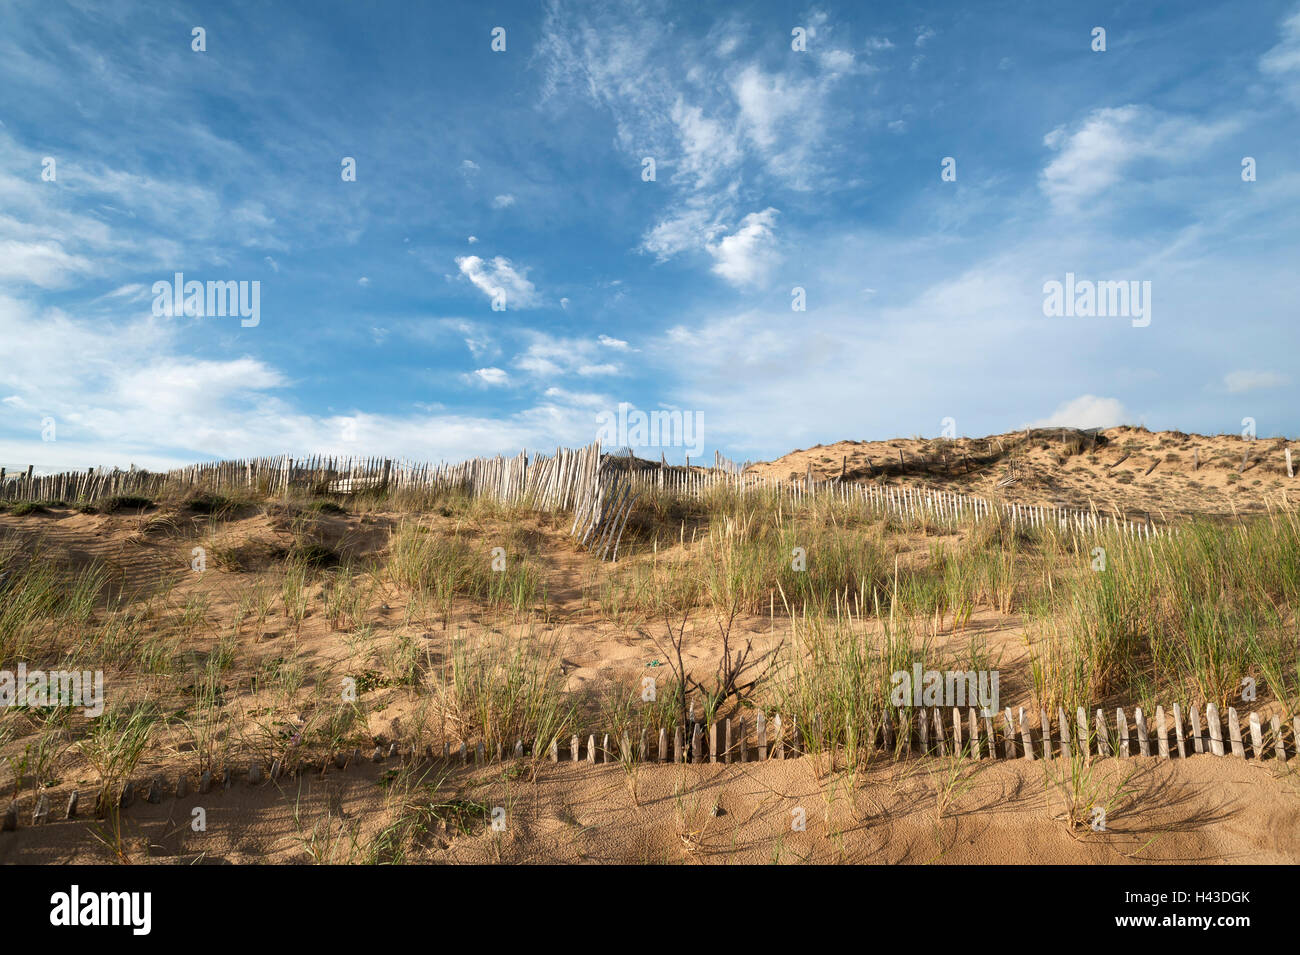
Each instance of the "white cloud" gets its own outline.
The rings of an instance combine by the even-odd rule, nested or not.
[[[1128,167],[1138,159],[1149,159],[1168,164],[1177,163],[1197,154],[1201,149],[1232,131],[1237,125],[1235,121],[1207,123],[1184,117],[1171,117],[1144,106],[1130,105],[1093,110],[1071,133],[1063,126],[1055,128],[1044,137],[1043,144],[1057,153],[1042,171],[1039,186],[1057,209],[1071,211],[1121,182]]]
[[[477,256],[465,256],[454,259],[462,274],[491,299],[496,297],[499,291],[505,291],[507,308],[520,309],[537,306],[540,300],[534,285],[527,277],[527,269],[517,270],[508,258],[497,256],[489,263]]]
[[[624,340],[619,340],[603,334],[598,336],[598,343],[603,346],[623,350],[628,349],[628,342]]]
[[[927,26],[917,27],[915,42],[916,47],[923,47],[926,43],[937,35],[935,30]]]
[[[0,132],[0,280],[48,289],[65,287],[89,276],[132,274],[158,269],[169,270],[180,261],[212,263],[225,260],[249,247],[280,248],[283,244],[273,233],[278,223],[256,199],[230,203],[217,188],[179,180],[161,179],[117,169],[91,159],[59,159],[57,184],[4,172],[28,164],[39,166],[41,154],[17,145],[4,129]]]
[[[1057,427],[1090,428],[1108,428],[1123,424],[1130,420],[1130,416],[1118,399],[1099,397],[1088,394],[1080,396],[1062,404],[1047,417],[1031,423],[1030,427],[1041,428]]]
[[[779,258],[774,231],[778,210],[770,207],[761,212],[751,213],[744,218],[735,232],[708,246],[708,251],[716,260],[712,271],[735,286],[751,286],[763,283]]]
[[[856,63],[854,53],[844,50],[833,49],[817,52],[819,64],[830,73],[849,73],[853,71]]]
[[[272,393],[288,384],[285,376],[256,358],[196,359],[178,352],[179,325],[150,317],[127,323],[81,322],[56,309],[36,310],[25,302],[0,297],[0,338],[14,349],[0,366],[0,386],[22,402],[57,420],[59,440],[38,453],[59,455],[64,463],[79,460],[81,468],[98,463],[93,455],[111,450],[118,460],[140,448],[192,447],[196,457],[218,449],[244,454],[235,437],[262,426],[259,419],[280,405]],[[0,415],[0,429],[7,423],[21,432],[24,422],[6,422]]]
[[[641,250],[655,255],[661,262],[683,251],[701,248],[714,236],[726,230],[716,221],[716,215],[707,209],[697,207],[688,209],[674,216],[661,220],[642,238]]]
[[[701,107],[686,104],[680,95],[672,107],[671,119],[675,124],[681,151],[677,175],[693,181],[694,188],[706,188],[742,158],[738,134],[724,122],[707,116]]]
[[[704,250],[714,259],[713,272],[732,284],[741,287],[761,284],[779,259],[775,234],[777,209],[770,207],[759,212],[747,214],[732,232],[711,217],[710,213],[702,209],[689,209],[670,219],[663,220],[642,238],[641,251],[655,254],[660,262],[682,252]]]
[[[1296,105],[1300,107],[1300,8],[1297,8],[1282,24],[1280,41],[1260,58],[1259,67],[1262,73],[1276,79],[1282,87],[1286,96]]]
[[[134,464],[159,470],[214,457],[242,457],[285,453],[378,454],[406,460],[453,460],[549,445],[579,446],[596,438],[591,408],[609,406],[609,398],[549,390],[521,412],[483,417],[445,412],[440,405],[424,405],[418,414],[373,414],[360,409],[321,416],[304,412],[276,394],[290,382],[279,370],[254,357],[198,360],[181,353],[179,325],[147,317],[134,321],[77,320],[56,309],[42,309],[0,294],[0,338],[8,350],[0,371],[0,462],[12,467],[34,463],[40,471]],[[509,377],[501,368],[485,367],[474,372],[474,381],[485,387],[508,384]],[[40,418],[53,416],[59,429],[57,442],[40,441]],[[344,441],[346,423],[356,440]],[[595,353],[595,342],[586,342],[587,351]]]
[[[811,190],[828,186],[824,146],[847,114],[831,107],[830,98],[846,76],[862,72],[851,51],[830,44],[829,18],[814,10],[806,21],[810,36],[816,36],[810,71],[806,59],[773,71],[744,55],[735,38],[747,28],[732,22],[699,36],[666,24],[626,16],[617,6],[579,10],[558,4],[549,8],[540,51],[547,68],[544,96],[556,99],[558,91],[573,89],[597,102],[613,116],[616,142],[634,163],[649,155],[657,160],[657,181],[675,194],[669,214],[645,230],[639,249],[664,260],[685,251],[700,251],[716,241],[739,212],[742,188]]]
[[[499,351],[496,346],[489,342],[467,337],[463,341],[473,357],[479,358],[485,355],[494,354]]]
[[[109,299],[117,299],[131,301],[141,301],[149,298],[151,294],[149,287],[139,283],[130,283],[119,287],[108,293],[102,298]]]
[[[494,197],[492,204],[493,208],[498,209],[505,209],[513,206],[516,202],[515,196],[511,194],[501,194]]]
[[[363,276],[358,279],[358,284],[363,287],[367,287],[371,284],[371,280],[367,276]]]
[[[68,285],[76,278],[95,274],[99,270],[88,258],[68,252],[56,241],[24,242],[0,239],[0,281],[16,283],[29,283],[45,289],[59,288]]]
[[[793,188],[806,189],[820,168],[817,152],[823,140],[827,121],[823,101],[826,87],[814,79],[801,79],[785,73],[769,73],[752,64],[743,69],[730,85],[738,108],[740,127],[764,161],[766,166]]]
[[[1239,394],[1255,390],[1281,387],[1289,384],[1290,380],[1288,376],[1274,371],[1236,370],[1224,375],[1223,384],[1227,391],[1232,394]]]
[[[572,392],[555,386],[547,388],[544,392],[545,397],[561,400],[568,404],[590,409],[604,409],[609,407],[610,401],[609,396],[593,393]]]
[[[468,244],[475,244],[479,241],[477,237],[473,235],[469,235],[467,239]]]
[[[600,353],[604,343],[583,338],[560,338],[532,330],[530,334],[531,341],[527,348],[514,359],[513,364],[518,370],[543,379],[551,379],[567,375],[575,375],[586,377],[617,374],[620,370],[617,364],[601,360],[609,355]]]
[[[499,368],[493,367],[476,369],[473,373],[473,377],[480,383],[490,386],[495,386],[507,384],[509,380],[508,373]]]

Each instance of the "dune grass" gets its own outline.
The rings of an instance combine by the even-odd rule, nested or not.
[[[1034,657],[1035,690],[1045,704],[1072,707],[1112,699],[1131,700],[1157,691],[1169,702],[1213,702],[1222,707],[1241,697],[1242,681],[1249,676],[1283,704],[1288,715],[1296,709],[1300,656],[1294,629],[1300,605],[1300,517],[1294,512],[1276,512],[1268,517],[1227,525],[1194,521],[1182,526],[1178,535],[1146,541],[1107,532],[1094,541],[1105,553],[1105,570],[1094,570],[1088,562],[1075,574],[1062,578],[1055,599],[1037,609],[1037,626],[1044,638]]]
[[[0,666],[50,658],[50,649],[62,641],[62,630],[74,630],[86,625],[108,586],[108,573],[102,565],[92,564],[80,568],[55,560],[39,547],[33,552],[26,552],[15,539],[0,539]]]
[[[514,641],[489,631],[472,638],[457,640],[444,664],[431,670],[429,691],[434,705],[430,722],[437,722],[443,740],[483,740],[488,753],[511,753],[517,740],[535,746],[534,758],[540,759],[548,750],[552,741],[563,740],[576,724],[576,706],[565,692],[561,674],[559,644],[527,635]]]
[[[473,538],[461,528],[447,535],[420,523],[402,522],[392,535],[387,570],[392,581],[417,593],[440,608],[444,628],[450,618],[457,599],[462,598],[501,610],[509,609],[518,617],[546,600],[546,591],[540,570],[529,556],[511,548],[506,534],[499,545]]]
[[[912,669],[997,670],[1003,663],[987,649],[982,627],[1024,627],[1028,687],[1037,706],[1242,704],[1243,680],[1254,680],[1260,704],[1276,699],[1288,719],[1300,710],[1300,516],[1292,509],[1240,521],[1189,521],[1172,536],[1146,540],[1112,533],[1014,527],[998,516],[954,529],[890,516],[856,502],[714,488],[700,499],[650,492],[635,506],[618,564],[601,563],[560,535],[573,515],[536,515],[523,505],[498,506],[456,491],[263,501],[214,495],[188,497],[176,507],[197,519],[176,523],[173,538],[192,528],[212,545],[218,523],[255,506],[294,539],[248,587],[237,587],[235,620],[218,618],[207,592],[194,593],[184,560],[158,590],[124,599],[103,564],[59,560],[32,538],[0,537],[0,669],[29,664],[116,668],[113,705],[99,718],[37,725],[36,714],[3,714],[0,748],[13,783],[41,779],[76,755],[94,772],[103,805],[162,737],[192,773],[257,756],[297,764],[376,744],[376,716],[396,699],[408,704],[392,734],[407,750],[458,739],[510,755],[519,739],[543,760],[552,741],[608,732],[616,749],[674,730],[688,707],[706,720],[781,713],[788,732],[797,726],[807,748],[855,767],[873,755],[882,718],[908,718],[890,702],[891,674]],[[716,640],[712,620],[762,626],[784,641],[741,692],[709,673],[680,672],[655,641],[665,618],[696,614],[695,640]],[[583,697],[568,688],[557,622],[616,629],[668,667],[641,673],[658,678],[651,699],[624,674]],[[351,557],[347,538],[365,519],[391,522],[387,547],[379,556]],[[562,570],[581,582],[585,602],[557,614],[549,590]],[[1063,776],[1053,783],[1076,809],[1095,801],[1087,786]],[[301,634],[324,632],[337,657],[300,653]],[[339,699],[342,677],[357,680],[360,700]]]

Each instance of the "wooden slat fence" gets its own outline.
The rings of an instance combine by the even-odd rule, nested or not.
[[[738,493],[764,492],[781,494],[793,503],[830,499],[867,507],[901,520],[952,529],[996,516],[1017,525],[1085,534],[1108,529],[1145,539],[1171,534],[1177,530],[1100,511],[993,501],[978,496],[903,485],[814,480],[811,475],[789,482],[750,474],[718,453],[714,468],[673,467],[602,454],[599,443],[577,449],[559,448],[551,455],[477,458],[454,464],[357,457],[315,456],[297,459],[287,455],[201,463],[161,473],[138,470],[100,469],[45,475],[0,472],[0,500],[93,502],[118,496],[159,497],[168,492],[204,489],[217,493],[241,491],[276,495],[293,490],[320,493],[355,493],[362,490],[399,491],[457,487],[474,496],[486,495],[502,502],[523,503],[544,510],[575,510],[572,534],[588,545],[598,542],[603,553],[615,554],[631,508],[640,495],[668,493],[699,497],[723,490]],[[644,467],[626,466],[633,460]]]
[[[1055,729],[1046,710],[1039,712],[1036,731],[1022,706],[1017,717],[1008,707],[1001,717],[953,707],[892,711],[863,735],[847,728],[829,735],[816,715],[810,725],[759,711],[751,725],[744,718],[708,723],[692,719],[688,727],[660,728],[656,739],[644,728],[636,739],[594,732],[547,740],[443,740],[440,754],[430,745],[422,751],[392,743],[386,752],[377,745],[369,760],[440,761],[465,766],[525,758],[590,766],[619,762],[726,764],[815,756],[837,759],[846,754],[846,740],[851,732],[859,753],[897,760],[929,756],[973,759],[1071,760],[1076,752],[1085,759],[1145,757],[1176,761],[1207,752],[1224,757],[1223,727],[1216,706],[1192,707],[1190,726],[1184,724],[1179,706],[1172,707],[1172,724],[1162,706],[1156,708],[1154,750],[1141,708],[1134,709],[1132,724],[1123,708],[1117,709],[1114,728],[1099,707],[1091,729],[1084,707],[1077,708],[1073,733],[1070,715],[1058,707]],[[147,783],[126,782],[120,794],[120,806],[129,806],[141,792],[150,803],[195,792],[208,793],[217,783],[229,789],[241,775],[246,785],[276,784],[284,775],[349,768],[363,762],[360,748],[339,752],[319,766],[285,765],[279,758],[266,765],[253,759],[245,772],[228,765],[218,777],[204,771],[194,786],[188,774],[179,775],[172,791],[157,775]],[[1253,711],[1249,717],[1250,734],[1243,739],[1236,710],[1228,708],[1228,740],[1233,756],[1285,770],[1290,760],[1299,757],[1300,715],[1294,718],[1289,730],[1278,715],[1265,722]],[[37,797],[30,816],[32,826],[48,823],[51,813],[48,796]],[[19,825],[18,803],[12,801],[0,821],[0,832],[14,831]],[[76,818],[79,793],[71,793],[64,818]],[[1136,729],[1140,752],[1134,752],[1130,728]],[[1209,750],[1202,734],[1209,729]]]

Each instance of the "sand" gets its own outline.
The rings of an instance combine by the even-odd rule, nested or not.
[[[809,757],[729,766],[644,766],[629,774],[619,765],[542,764],[536,778],[508,778],[511,764],[452,770],[442,781],[442,792],[481,804],[490,812],[450,828],[437,824],[404,841],[403,861],[415,863],[830,864],[840,863],[923,864],[1294,864],[1300,857],[1300,802],[1297,779],[1246,761],[1206,755],[1170,763],[1148,758],[1098,760],[1092,772],[1108,794],[1119,791],[1103,831],[1066,825],[1061,791],[1049,781],[1051,763],[991,760],[958,764],[938,758],[883,764],[855,776],[826,772],[826,760]],[[59,821],[0,837],[0,863],[130,862],[231,864],[374,861],[365,847],[401,815],[378,781],[388,766],[365,762],[357,767],[251,787],[246,784],[153,805],[140,801],[124,813],[120,840],[103,822]],[[196,806],[206,811],[206,832],[192,831]],[[502,808],[503,829],[492,829],[490,810]]]
[[[506,809],[506,830],[497,833],[479,820],[403,838],[405,860],[423,862],[560,862],[1203,863],[1300,861],[1300,775],[1281,766],[1205,755],[1181,760],[1098,760],[1087,777],[1113,804],[1103,833],[1066,822],[1062,787],[1049,779],[1060,763],[992,760],[962,764],[934,758],[875,763],[851,777],[813,757],[727,766],[595,766],[495,764],[477,769],[436,767],[426,783],[446,773],[437,798]],[[20,830],[0,835],[0,862],[111,861],[120,852],[134,861],[279,862],[364,860],[385,828],[413,815],[380,781],[396,763],[369,763],[251,787],[240,779],[232,789],[151,804],[140,799],[124,813],[120,838],[95,820],[62,821],[66,796],[76,787],[87,811],[94,773],[70,756],[50,792],[54,822],[32,829],[30,788],[19,798]],[[101,561],[113,574],[114,590],[175,615],[197,603],[204,609],[187,648],[204,653],[217,644],[250,594],[277,592],[282,556],[293,541],[293,514],[253,507],[216,523],[168,505],[142,514],[81,514],[66,508],[20,517],[0,513],[0,531],[80,565]],[[1011,465],[1005,456],[984,468],[901,480],[1021,501],[1144,509],[1157,499],[1167,516],[1257,511],[1291,486],[1273,442],[1252,444],[1257,460],[1234,482],[1242,440],[1109,428],[1097,449],[1065,457],[1046,433],[1018,447],[1014,483],[995,489]],[[662,621],[605,618],[593,585],[609,569],[574,547],[561,521],[539,514],[521,530],[543,561],[549,608],[544,618],[521,623],[462,604],[445,624],[429,621],[391,581],[378,577],[365,613],[375,648],[399,636],[414,639],[433,664],[444,662],[456,640],[490,635],[557,645],[567,690],[585,713],[594,713],[602,696],[666,672]],[[300,627],[278,612],[240,624],[232,683],[243,685],[265,666],[293,652],[306,664],[304,691],[360,652],[326,618],[319,584]],[[931,637],[936,654],[958,658],[976,636],[1001,671],[1002,705],[1032,705],[1026,621],[983,608],[961,629],[939,626]],[[781,477],[803,474],[810,461],[818,477],[873,467],[902,447],[906,460],[983,454],[1024,438],[1010,435],[941,447],[922,441],[846,442],[792,454],[757,468]],[[381,512],[315,515],[315,534],[352,559],[381,555],[404,514]],[[416,697],[406,688],[381,686],[367,693],[368,735],[385,746],[411,724]],[[179,771],[193,772],[183,735],[161,730],[132,778],[175,780]],[[703,610],[688,620],[683,654],[690,670],[711,673],[721,653],[716,621]],[[737,617],[732,639],[751,642],[760,656],[788,638],[783,621],[762,614]],[[106,673],[117,694],[146,696],[156,688],[148,673]],[[229,706],[249,722],[271,702],[244,686]],[[927,561],[934,538],[917,538],[901,559]],[[201,577],[188,570],[196,544],[208,549],[208,569]],[[18,737],[2,753],[15,756],[32,726],[18,716]],[[436,530],[454,530],[454,520],[433,513],[419,518]],[[207,832],[191,831],[192,809],[207,810]],[[806,832],[791,828],[795,809],[803,809]],[[1191,470],[1191,448],[1199,449],[1201,468]]]

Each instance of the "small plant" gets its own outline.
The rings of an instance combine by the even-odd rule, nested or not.
[[[1049,796],[1054,792],[1060,800],[1063,811],[1053,818],[1061,820],[1072,835],[1106,831],[1118,810],[1122,808],[1132,793],[1128,784],[1137,770],[1117,759],[1106,763],[1093,762],[1082,752],[1075,749],[1069,759],[1041,760],[1045,783]],[[1103,765],[1110,765],[1118,774],[1118,779],[1105,779],[1098,769]],[[1119,772],[1121,765],[1125,771]]]
[[[296,627],[300,627],[307,614],[309,601],[308,584],[310,575],[309,566],[305,561],[292,560],[286,564],[282,580],[281,593],[285,616],[291,620]]]
[[[90,722],[89,732],[78,744],[79,750],[101,779],[96,805],[101,813],[106,813],[112,806],[119,790],[141,759],[152,734],[158,715],[152,705],[142,704],[128,707],[120,706],[112,709]]]

